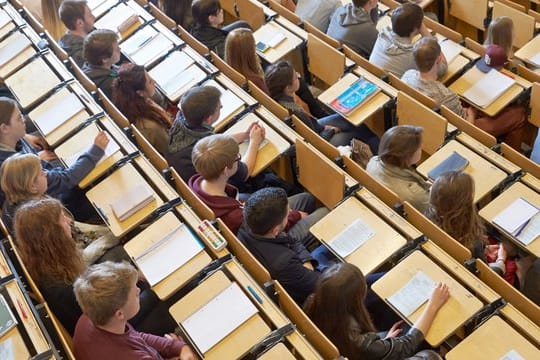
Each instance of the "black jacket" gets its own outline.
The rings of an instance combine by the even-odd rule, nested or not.
[[[192,30],[192,35],[198,40],[212,51],[216,52],[221,58],[224,58],[224,52],[225,40],[228,34],[228,32],[224,30],[207,25],[195,25]]]

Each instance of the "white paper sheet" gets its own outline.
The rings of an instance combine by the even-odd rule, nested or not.
[[[11,60],[24,50],[31,45],[30,40],[20,32],[16,32],[0,44],[0,67],[3,66]]]
[[[12,20],[11,18],[5,11],[1,10],[0,13],[0,28],[2,28],[6,25]]]
[[[11,338],[8,338],[7,340],[0,342],[0,359],[5,360],[15,360],[13,342]]]
[[[526,225],[516,237],[518,240],[526,246],[536,239],[540,236],[540,213],[538,213],[532,217]]]
[[[181,73],[187,69],[190,65],[194,63],[193,59],[185,53],[181,51],[174,51],[165,59],[159,64],[154,67],[149,73],[156,82],[162,89],[166,89],[168,83],[179,77]]]
[[[203,86],[213,86],[219,89],[221,93],[220,101],[222,105],[219,118],[211,125],[215,127],[244,105],[244,101],[241,99],[229,89],[225,89],[219,84],[215,80],[211,79],[203,84]]]
[[[515,83],[515,80],[505,75],[494,69],[492,69],[482,77],[482,78],[463,93],[464,97],[481,108],[486,108]]]
[[[155,239],[157,240],[151,247],[135,258],[136,263],[147,279],[151,286],[155,285],[186,263],[201,251],[203,248],[199,242],[184,224],[180,224],[160,239]]]
[[[91,124],[73,137],[73,140],[69,139],[63,144],[58,147],[56,151],[58,156],[62,158],[67,167],[69,167],[73,165],[81,155],[89,149],[91,145],[84,146],[79,137],[82,137],[82,141],[91,142],[96,137],[100,130],[96,124]],[[110,140],[105,150],[104,156],[100,159],[96,165],[104,161],[116,152],[120,150],[118,143],[113,139]],[[79,149],[71,154],[64,154],[62,148],[64,144],[71,149]],[[81,145],[78,148],[77,145]]]
[[[540,66],[540,52],[539,52],[529,59],[529,61],[533,63],[534,65],[539,66]]]
[[[146,26],[131,36],[123,42],[120,46],[121,49],[126,55],[131,56],[150,42],[150,40],[154,38],[158,34],[156,30],[151,26]]]
[[[514,236],[526,222],[539,212],[539,209],[522,198],[518,198],[493,218],[493,222]]]
[[[502,360],[526,360],[515,350],[511,350],[500,358]]]
[[[66,96],[55,96],[54,99],[50,98],[52,101],[43,103],[40,107],[29,114],[30,117],[40,129],[45,137],[48,135],[60,126],[66,121],[84,109],[84,106],[74,93],[69,92]]]
[[[445,57],[449,65],[459,54],[460,54],[463,49],[464,48],[460,45],[449,39],[443,39],[438,42]]]
[[[366,224],[361,219],[357,219],[348,226],[329,242],[328,245],[342,257],[344,258],[349,255],[374,236],[375,232]]]
[[[181,322],[183,327],[203,354],[206,352],[252,316],[257,313],[257,309],[236,283],[233,282],[219,294],[198,310]]]
[[[136,15],[132,9],[128,6],[122,3],[114,7],[101,18],[95,22],[95,27],[98,29],[108,29],[117,32],[119,27],[127,20],[132,16]]]
[[[436,283],[423,272],[419,271],[400,289],[393,295],[387,299],[403,316],[408,317],[415,311],[425,302],[429,299],[436,285]]]

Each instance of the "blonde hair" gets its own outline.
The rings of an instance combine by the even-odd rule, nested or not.
[[[76,299],[84,314],[90,318],[95,325],[102,326],[106,324],[113,316],[117,310],[126,305],[130,291],[137,278],[137,270],[131,265],[126,262],[118,263],[108,261],[90,266],[85,272],[76,279],[73,286]]]
[[[224,58],[227,63],[241,74],[248,78],[258,77],[264,80],[264,73],[262,69],[260,61],[256,53],[255,39],[251,30],[244,28],[239,28],[232,31],[227,35],[225,43],[225,53]]]
[[[502,16],[492,20],[487,30],[487,38],[484,44],[487,45],[492,45],[492,44],[501,46],[505,50],[506,54],[509,58],[513,56],[513,42],[514,26],[513,22],[511,18],[506,16]]]
[[[226,167],[231,167],[237,159],[239,152],[239,146],[231,136],[222,134],[217,134],[203,138],[197,142],[192,152],[192,162],[197,172],[206,180],[213,180],[217,179]]]
[[[41,0],[41,8],[42,14],[43,24],[46,30],[48,30],[52,37],[56,40],[60,39],[66,31],[66,27],[61,20],[59,14],[59,8],[62,0]]]
[[[15,204],[44,195],[36,193],[33,189],[35,185],[36,181],[42,170],[41,162],[38,156],[34,154],[15,154],[6,159],[1,166],[0,185],[6,196],[6,199],[9,204]]]

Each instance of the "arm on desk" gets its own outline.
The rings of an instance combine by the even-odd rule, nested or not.
[[[431,326],[436,315],[439,310],[449,298],[449,287],[445,284],[439,283],[433,291],[431,298],[429,300],[427,305],[418,319],[412,327],[419,330],[424,336],[428,331]]]
[[[248,171],[249,176],[251,176],[254,169],[260,144],[261,144],[265,137],[265,129],[256,122],[251,124],[248,130],[249,132],[249,142],[247,150],[242,159],[242,161],[247,165]]]

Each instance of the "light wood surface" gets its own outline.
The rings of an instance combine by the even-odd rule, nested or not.
[[[475,1],[465,0],[454,0],[449,10],[450,15],[459,19],[471,25],[480,30],[485,31],[484,20],[487,16],[488,8],[488,0],[479,0]]]
[[[493,4],[492,15],[492,20],[502,16],[510,17],[513,22],[513,46],[519,48],[523,46],[534,36],[535,26],[535,18],[522,11],[509,6],[499,1],[495,1]]]
[[[539,65],[534,64],[531,60],[534,56],[540,52],[540,36],[536,36],[528,42],[515,52],[515,57],[535,67]]]
[[[510,324],[511,324],[530,340],[536,344],[536,346],[540,348],[540,327],[532,321],[511,304],[507,303],[501,310],[501,316]]]
[[[278,343],[278,344],[274,346],[260,357],[257,358],[260,360],[291,360],[296,359],[295,357],[283,343]]]
[[[282,33],[286,38],[274,48],[269,48],[266,52],[258,54],[267,62],[273,64],[288,54],[295,49],[302,43],[302,39],[297,36],[274,21],[270,21],[262,26],[253,34],[255,38],[255,43],[257,43],[263,39],[272,38],[273,34]]]
[[[36,50],[32,47],[29,39],[21,32],[17,31],[7,38],[2,41],[2,45],[0,48],[0,55],[1,53],[3,58],[5,55],[7,60],[0,69],[0,77],[5,78],[12,74],[15,70],[19,68],[23,63],[35,54],[36,54]],[[24,47],[20,52],[16,53],[11,52],[7,57],[4,52],[10,50],[5,50],[6,46],[11,46],[11,44],[19,43],[21,47]]]
[[[404,286],[416,273],[420,271],[424,273],[435,282],[442,282],[448,285],[450,290],[450,297],[437,314],[430,328],[425,337],[426,341],[432,346],[437,346],[456,331],[460,327],[483,306],[482,302],[420,251],[415,251],[389,271],[386,275],[372,285],[372,290],[380,297],[386,300]],[[419,317],[426,305],[425,303],[406,319],[408,323],[414,323]]]

